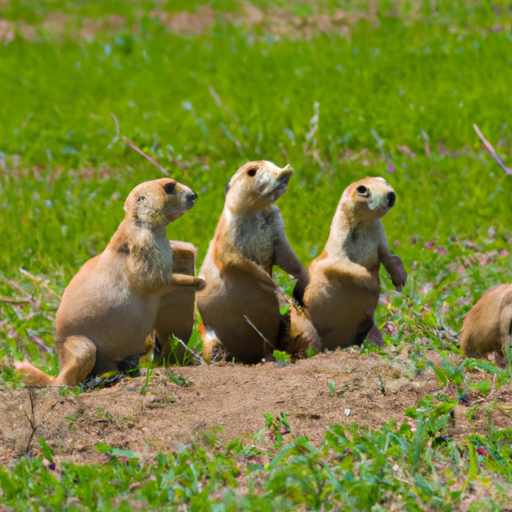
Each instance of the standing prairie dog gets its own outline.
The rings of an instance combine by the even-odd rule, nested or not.
[[[366,336],[377,346],[383,346],[382,334],[374,323],[373,315],[378,304],[380,289],[379,270],[381,263],[389,274],[396,289],[401,291],[405,283],[407,275],[400,258],[390,252],[380,218],[381,219],[395,203],[396,196],[391,186],[382,178],[366,178],[350,185],[344,192],[339,203],[331,225],[330,234],[323,253],[312,262],[309,271],[310,282],[303,297],[307,312],[321,339],[323,348],[333,349],[363,343]]]
[[[56,378],[49,376],[26,361],[15,363],[16,369],[24,373],[27,383],[34,384],[74,386],[85,379],[91,372],[98,374],[132,365],[144,351],[145,341],[153,329],[162,296],[181,286],[199,289],[204,286],[204,281],[187,275],[172,275],[173,255],[169,241],[166,237],[166,225],[181,216],[194,205],[197,195],[189,188],[171,179],[164,178],[139,184],[129,195],[124,206],[126,215],[104,252],[85,263],[71,281],[64,294],[56,316],[55,341],[59,359],[60,373]]]
[[[276,286],[272,278],[272,269],[275,264],[297,279],[296,294],[302,296],[308,277],[307,271],[297,258],[287,240],[281,214],[274,202],[285,193],[292,173],[288,166],[283,169],[268,161],[247,162],[236,172],[228,183],[224,208],[199,275],[205,279],[207,285],[197,296],[197,303],[202,321],[200,331],[206,360],[212,361],[221,355],[228,360],[234,359],[247,363],[257,363],[276,348],[280,324],[280,312]]]
[[[462,327],[460,345],[467,357],[481,358],[492,352],[497,352],[502,362],[504,363],[505,347],[512,347],[512,284],[502,284],[488,290],[473,307],[466,316]]]

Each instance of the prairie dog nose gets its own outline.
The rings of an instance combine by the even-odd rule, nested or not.
[[[192,193],[188,195],[187,199],[189,200],[193,200],[195,201],[198,197],[196,193],[194,192],[192,192]]]
[[[388,200],[388,207],[390,208],[394,206],[396,199],[396,195],[394,192],[390,192],[387,194]]]

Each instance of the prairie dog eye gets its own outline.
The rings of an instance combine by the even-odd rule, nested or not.
[[[255,168],[251,168],[253,169],[250,169],[247,173],[249,176],[254,177],[256,175],[257,171],[257,169]]]
[[[369,195],[369,190],[366,186],[362,185],[358,186],[356,190],[357,190],[358,194],[368,197]]]
[[[169,194],[173,193],[175,189],[176,184],[174,183],[176,182],[172,182],[168,183],[163,187],[166,193]]]
[[[140,201],[146,200],[145,196],[140,196],[137,200],[137,202],[142,202]]]

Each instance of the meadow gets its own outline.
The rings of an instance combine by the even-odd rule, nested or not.
[[[149,461],[142,454],[101,444],[98,449],[110,462],[85,465],[57,461],[58,451],[43,439],[36,448],[0,467],[0,503],[7,510],[363,510],[507,510],[512,502],[512,426],[494,426],[491,412],[486,429],[452,436],[447,433],[455,407],[469,396],[479,396],[471,409],[500,410],[510,421],[511,405],[492,400],[497,389],[512,386],[511,364],[502,370],[491,361],[453,360],[450,354],[461,355],[456,341],[464,315],[487,288],[512,279],[510,217],[512,180],[489,155],[472,127],[477,124],[508,166],[512,168],[512,7],[507,0],[490,2],[446,0],[251,1],[215,0],[206,6],[197,1],[82,2],[13,0],[0,2],[0,358],[0,392],[13,394],[24,388],[7,361],[25,357],[54,375],[59,365],[53,347],[53,319],[65,286],[85,261],[103,250],[123,217],[122,203],[135,184],[162,176],[162,172],[124,144],[110,115],[118,119],[119,131],[164,167],[170,176],[194,189],[200,195],[194,209],[168,227],[168,237],[195,243],[202,262],[222,208],[225,185],[232,174],[247,160],[266,159],[295,169],[289,189],[279,202],[291,245],[305,265],[322,251],[335,207],[344,188],[363,176],[384,176],[395,189],[397,204],[383,220],[389,243],[404,262],[410,276],[402,295],[396,294],[383,272],[383,302],[377,312],[377,323],[384,328],[387,350],[376,352],[391,360],[405,348],[416,373],[431,369],[442,390],[403,413],[416,425],[391,421],[368,430],[352,425],[333,425],[317,447],[304,436],[283,441],[275,418],[266,418],[266,429],[274,434],[272,448],[263,450],[238,440],[186,446],[176,452],[161,452]],[[287,294],[292,290],[288,277],[277,271],[276,278]],[[443,364],[432,363],[433,352]],[[361,353],[377,351],[367,345]]]

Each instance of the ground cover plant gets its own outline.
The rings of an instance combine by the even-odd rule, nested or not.
[[[227,509],[453,510],[508,509],[512,500],[511,372],[492,363],[462,359],[456,342],[464,315],[487,288],[511,280],[510,177],[492,160],[471,126],[476,123],[511,168],[512,62],[511,6],[509,2],[408,1],[286,2],[218,0],[211,2],[38,2],[26,1],[0,2],[0,336],[2,416],[8,418],[14,403],[20,405],[28,433],[19,446],[1,421],[0,503],[8,510]],[[267,407],[267,416],[229,439],[210,427],[189,427],[203,434],[193,441],[131,449],[130,420],[96,408],[95,424],[119,430],[127,443],[96,442],[82,463],[62,440],[88,425],[74,409],[65,417],[66,432],[54,437],[46,426],[59,400],[77,401],[101,392],[77,389],[38,398],[14,376],[8,361],[25,357],[54,375],[58,367],[52,339],[55,312],[66,285],[82,263],[102,250],[122,218],[122,202],[137,183],[162,176],[160,171],[127,147],[116,135],[113,113],[121,131],[176,178],[199,193],[198,205],[168,229],[168,236],[196,244],[201,262],[222,208],[224,187],[231,174],[247,160],[265,158],[295,169],[288,192],[279,202],[292,246],[305,264],[321,252],[339,196],[347,185],[363,176],[385,176],[397,193],[397,205],[383,220],[389,241],[409,269],[409,279],[402,295],[396,294],[386,276],[376,320],[385,333],[386,350],[350,349],[342,354],[343,370],[308,385],[340,414],[315,439],[299,417],[290,415],[286,400]],[[360,416],[345,401],[358,393],[353,379],[370,379],[362,363],[374,357],[378,368],[399,361],[397,376],[422,390],[414,400],[397,405],[387,419]],[[150,367],[129,383],[142,402],[141,422],[152,404],[159,412],[202,391],[196,368],[170,369],[160,374]],[[256,368],[279,367],[275,386],[285,386],[294,364],[279,353],[276,361]],[[371,376],[382,400],[389,396],[393,377],[378,369]],[[318,372],[334,355],[309,358],[305,365]],[[177,389],[168,394],[153,387],[161,377]],[[286,275],[277,275],[287,294],[291,291]],[[196,331],[191,342],[195,351],[201,350]],[[37,413],[36,397],[47,416]]]

